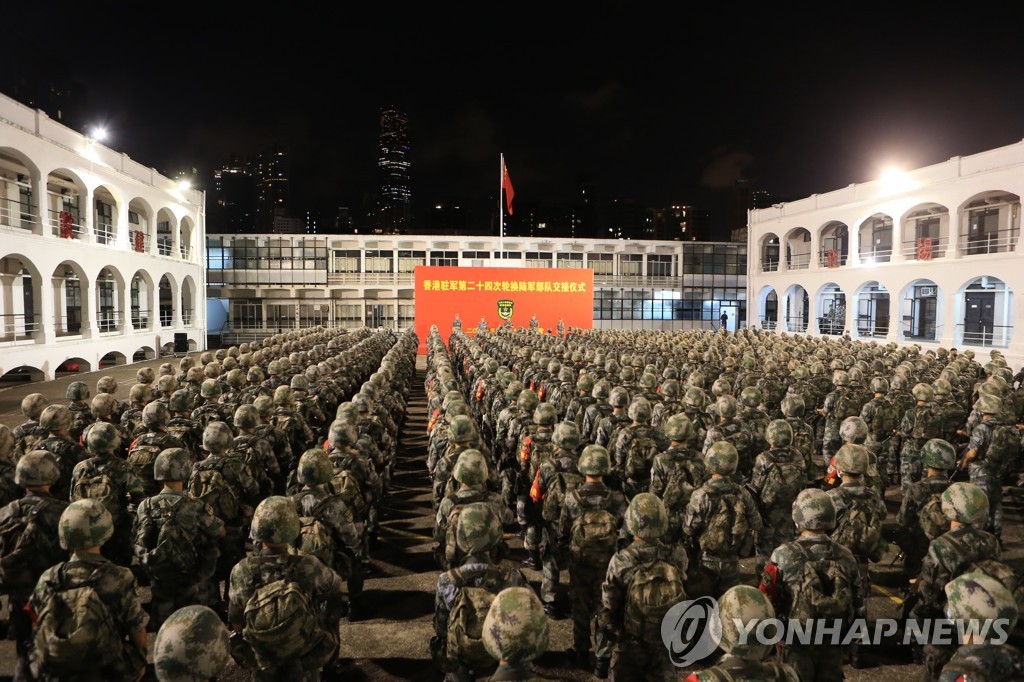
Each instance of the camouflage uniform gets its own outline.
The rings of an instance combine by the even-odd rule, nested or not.
[[[208,607],[195,605],[184,607],[174,612],[159,629],[153,645],[153,662],[157,678],[163,682],[178,682],[182,680],[204,680],[218,678],[231,660],[228,629],[218,615]]]
[[[785,420],[775,420],[769,424],[767,434],[770,448],[758,455],[755,460],[749,488],[755,495],[754,499],[760,501],[760,511],[763,523],[762,531],[758,535],[756,550],[757,561],[756,574],[760,574],[775,548],[793,539],[795,531],[792,521],[792,503],[808,478],[803,455],[790,445],[792,438],[792,429]]]
[[[541,655],[547,650],[549,637],[549,623],[534,592],[528,587],[511,587],[503,590],[497,595],[483,623],[483,643],[488,653],[499,663],[499,667],[489,679],[493,681],[533,680],[538,679],[531,669],[529,662]]]
[[[49,404],[48,399],[40,393],[33,393],[24,397],[21,402],[21,410],[27,419],[12,430],[14,441],[13,460],[17,461],[26,453],[37,448],[37,444],[43,441],[48,436],[48,432],[39,425],[39,419],[43,411]]]
[[[920,480],[922,471],[920,459],[920,449],[928,439],[941,437],[941,431],[928,429],[925,425],[932,421],[932,414],[940,409],[932,402],[933,390],[929,384],[916,384],[913,391],[917,404],[906,411],[900,423],[899,432],[901,441],[900,464],[901,491],[905,491],[909,484]],[[941,416],[937,421],[941,424]]]
[[[927,501],[936,495],[940,496],[950,486],[949,471],[956,467],[955,454],[951,445],[939,439],[934,439],[927,442],[922,449],[922,463],[925,468],[938,472],[926,476],[921,480],[908,486],[902,500],[896,521],[897,526],[896,535],[897,542],[904,555],[904,576],[908,579],[915,577],[919,574],[924,556],[933,537],[928,537],[922,528],[920,518],[921,511]]]
[[[876,459],[879,474],[883,483],[883,489],[889,485],[894,467],[893,454],[894,436],[899,425],[901,415],[899,414],[895,405],[886,397],[887,383],[884,379],[874,379],[871,386],[876,389],[873,397],[863,405],[859,416],[863,419],[868,428],[868,436],[864,444]]]
[[[668,438],[660,427],[655,427],[650,424],[652,410],[650,402],[641,397],[634,400],[629,406],[628,415],[630,422],[620,428],[614,436],[615,440],[608,448],[613,458],[613,472],[618,479],[622,481],[624,492],[629,499],[638,493],[649,491],[651,468],[653,464],[653,456],[668,449],[670,443]],[[652,441],[656,449],[645,454],[650,458],[640,462],[631,462],[630,451],[634,443],[642,439]]]
[[[999,538],[1002,530],[1002,516],[1003,480],[1007,471],[1017,464],[1016,460],[1020,450],[1020,439],[1015,430],[1010,438],[1015,440],[1016,451],[1010,454],[992,452],[993,437],[1000,426],[1014,428],[1004,423],[999,413],[1001,401],[988,396],[978,400],[979,409],[983,414],[982,421],[972,430],[964,459],[969,460],[968,471],[970,481],[985,491],[989,501],[989,518],[988,529]]]
[[[78,463],[88,458],[88,453],[85,448],[70,439],[66,434],[70,424],[71,415],[67,407],[60,405],[49,405],[40,416],[40,424],[42,428],[47,430],[50,435],[37,445],[37,449],[45,450],[53,454],[56,459],[62,475],[50,490],[55,497],[62,499],[69,499],[71,480],[74,468]]]
[[[663,543],[674,544],[682,541],[682,520],[693,491],[703,485],[707,481],[708,475],[700,452],[686,446],[691,439],[693,429],[692,424],[685,414],[680,413],[671,416],[665,421],[664,430],[670,441],[669,448],[655,456],[651,471],[650,492],[660,498],[665,505],[669,520],[666,532],[662,538]]]

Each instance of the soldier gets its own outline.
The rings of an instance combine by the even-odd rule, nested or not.
[[[622,481],[623,491],[630,500],[634,495],[649,490],[651,469],[655,456],[669,447],[669,441],[663,430],[650,424],[652,413],[651,403],[645,398],[637,397],[630,403],[627,414],[630,421],[617,430],[609,450],[613,455],[613,472],[618,480]]]
[[[684,513],[694,489],[701,487],[707,480],[708,476],[702,456],[699,451],[687,446],[692,440],[693,425],[684,412],[669,417],[664,423],[664,431],[670,442],[667,449],[655,456],[651,470],[651,482],[650,491],[661,499],[666,508],[669,519],[669,525],[662,540],[670,545],[683,541],[681,527]]]
[[[32,672],[40,680],[54,681],[66,679],[127,682],[141,678],[146,666],[147,642],[146,625],[148,618],[137,596],[137,583],[130,569],[113,564],[101,554],[100,549],[113,533],[113,524],[107,509],[97,500],[85,499],[71,503],[60,516],[58,535],[61,547],[72,554],[69,561],[56,564],[42,573],[29,602],[34,619],[34,648]],[[75,614],[83,619],[69,622],[70,612],[61,595],[87,585],[92,587],[77,604],[81,610]],[[77,627],[74,638],[65,636],[71,627]]]
[[[924,468],[924,476],[921,481],[909,485],[903,497],[897,519],[896,538],[903,555],[903,574],[908,580],[919,575],[921,563],[931,541],[948,530],[949,524],[942,511],[941,495],[950,486],[950,473],[956,468],[956,455],[951,444],[941,439],[929,439],[921,449],[921,461]]]
[[[843,370],[834,370],[832,381],[835,389],[826,395],[822,407],[816,411],[823,417],[823,427],[822,454],[825,462],[830,461],[842,444],[839,428],[845,418],[852,416],[859,416],[862,407],[858,403],[858,395],[849,389],[849,374]]]
[[[750,477],[754,457],[769,448],[765,433],[768,424],[771,420],[763,407],[763,397],[761,391],[755,385],[742,389],[739,395],[739,406],[735,419],[750,436],[749,456],[745,457],[741,456],[741,464],[739,471],[745,479]]]
[[[600,603],[602,585],[610,561],[617,549],[622,520],[628,508],[628,502],[621,492],[608,489],[603,478],[611,472],[611,462],[606,449],[597,445],[588,445],[579,457],[578,470],[585,477],[583,483],[565,497],[558,525],[558,544],[562,554],[567,557],[569,576],[569,600],[573,625],[573,657],[579,668],[590,669],[591,627]],[[594,633],[596,661],[603,661],[606,668],[611,655],[611,645],[604,632],[599,627]]]
[[[192,408],[192,399],[188,392],[182,388],[173,392],[167,402],[167,408],[170,414],[170,418],[165,428],[165,432],[177,439],[190,454],[193,463],[202,458],[201,442],[202,438],[202,431],[191,418]]]
[[[361,550],[359,557],[365,574],[369,567],[369,525],[372,510],[382,494],[382,484],[371,462],[357,447],[358,433],[354,424],[335,419],[330,428],[327,452],[333,468],[331,486],[334,491],[341,495],[353,512],[353,518],[361,539]]]
[[[581,441],[584,437],[583,422],[584,416],[587,409],[596,402],[596,398],[592,394],[595,382],[592,376],[588,374],[581,374],[575,385],[576,394],[570,401],[566,409],[564,418],[575,422],[581,434]]]
[[[755,587],[747,585],[737,585],[725,592],[718,601],[718,615],[721,625],[721,640],[718,646],[727,653],[711,668],[690,674],[684,682],[717,682],[724,679],[729,680],[800,682],[795,668],[787,663],[764,660],[773,652],[770,645],[760,644],[749,635],[755,630],[748,629],[741,634],[738,624],[745,628],[751,628],[757,623],[776,619],[776,612],[769,599]]]
[[[804,463],[807,480],[813,480],[818,478],[822,472],[823,467],[816,460],[819,450],[816,446],[813,426],[806,419],[806,405],[803,397],[795,394],[787,394],[783,399],[780,407],[784,419],[790,426],[793,436],[790,446],[800,452]]]
[[[142,481],[145,496],[156,494],[161,487],[153,477],[153,465],[158,454],[165,449],[185,447],[182,442],[167,432],[166,428],[170,418],[169,413],[162,403],[154,402],[147,405],[143,413],[142,424],[142,433],[138,435],[128,448],[128,465],[137,478]]]
[[[255,430],[254,435],[269,442],[278,462],[280,475],[275,481],[275,491],[279,493],[284,491],[286,486],[286,473],[294,470],[297,460],[297,456],[292,450],[291,440],[286,432],[274,424],[274,407],[272,398],[267,396],[259,396],[252,403],[259,417],[259,422]]]
[[[161,682],[188,682],[217,679],[225,669],[230,661],[229,631],[219,616],[209,606],[193,605],[176,610],[161,626],[155,637],[153,648],[153,662],[157,680]]]
[[[242,405],[237,408],[233,416],[236,433],[231,446],[232,451],[242,456],[259,485],[261,499],[273,494],[278,480],[283,476],[275,454],[269,441],[256,435],[256,428],[259,424],[259,416],[256,408],[250,405]]]
[[[487,504],[475,503],[466,506],[459,514],[456,538],[459,549],[466,557],[461,565],[440,574],[435,595],[434,634],[430,642],[430,649],[433,660],[445,674],[445,680],[462,682],[474,679],[489,672],[494,664],[480,640],[472,637],[466,623],[473,622],[483,623],[495,595],[510,587],[527,587],[528,583],[520,571],[500,564],[493,556],[502,534],[500,521]]]
[[[142,414],[145,407],[152,399],[152,390],[149,385],[137,383],[133,385],[129,392],[129,405],[121,415],[121,424],[129,434],[133,438],[144,432],[142,421]]]
[[[22,496],[22,491],[16,483],[16,465],[12,456],[15,445],[14,435],[7,425],[0,425],[0,507],[10,503]]]
[[[318,397],[310,392],[310,380],[303,374],[297,374],[291,378],[290,385],[297,409],[302,415],[304,419],[314,433],[316,440],[320,439],[328,423],[322,404]]]
[[[512,524],[515,518],[511,510],[502,500],[499,494],[489,489],[489,470],[486,459],[479,450],[472,448],[463,451],[458,457],[452,470],[452,479],[458,483],[458,488],[448,494],[440,501],[435,520],[433,536],[437,544],[434,549],[435,559],[442,570],[448,570],[460,565],[464,558],[459,553],[456,541],[458,515],[466,505],[480,502],[489,505],[494,513],[504,526]],[[507,547],[502,539],[498,552],[499,559],[507,555]]]
[[[631,423],[627,410],[630,403],[630,394],[624,386],[616,386],[610,392],[608,400],[613,410],[597,424],[593,442],[609,449],[609,452],[613,454],[614,445],[611,440],[619,428]],[[616,471],[613,465],[613,474]]]
[[[1013,595],[1001,582],[981,572],[970,572],[957,577],[945,586],[949,615],[957,623],[1001,624],[1005,632],[1013,632],[1019,614],[1018,605]],[[997,644],[991,641],[1000,635],[993,628],[967,634],[954,655],[943,667],[939,678],[942,682],[975,679],[984,679],[990,682],[1009,682],[1024,678],[1024,655],[1015,647],[1007,643]]]
[[[716,597],[739,582],[739,558],[751,555],[755,543],[754,536],[762,530],[762,520],[755,503],[748,491],[731,480],[739,461],[735,448],[729,442],[715,442],[708,450],[704,457],[706,468],[711,478],[702,486],[693,492],[683,517],[682,530],[692,558],[699,557],[699,562],[691,568],[691,584],[695,589],[687,590],[694,596],[710,595]]]
[[[708,429],[715,423],[707,411],[707,395],[702,388],[692,386],[685,389],[683,396],[684,414],[688,417],[693,427],[693,433],[686,444],[688,448],[702,452]]]
[[[275,412],[272,420],[275,427],[279,428],[288,435],[293,456],[304,452],[315,444],[315,435],[300,412],[296,410],[294,396],[289,386],[282,384],[275,389],[273,397]]]
[[[0,585],[8,600],[10,634],[15,641],[17,661],[13,679],[19,682],[33,679],[28,665],[32,645],[32,622],[25,607],[40,576],[46,569],[64,560],[68,556],[58,543],[58,526],[61,515],[68,503],[50,495],[50,486],[58,480],[60,472],[56,461],[50,453],[43,451],[30,451],[18,461],[15,472],[15,482],[26,491],[23,497],[12,501],[0,509],[0,535],[4,540],[0,545]]]
[[[661,637],[661,624],[668,609],[686,598],[684,587],[687,570],[686,553],[681,547],[661,543],[668,521],[667,513],[661,501],[651,493],[640,493],[632,499],[625,515],[625,529],[634,540],[624,549],[620,550],[611,558],[602,588],[601,606],[598,616],[599,627],[613,644],[611,671],[614,680],[652,679],[667,680],[676,675]],[[637,591],[630,589],[635,584],[643,584],[656,576],[658,580],[658,590],[645,601],[636,601]],[[593,674],[602,680],[608,676],[609,660],[598,657]]]
[[[662,397],[660,401],[656,403],[652,403],[653,407],[653,413],[651,424],[658,427],[663,427],[666,420],[673,415],[684,412],[685,406],[681,398],[679,383],[677,379],[666,379],[661,384],[659,388]]]
[[[613,412],[613,408],[609,401],[611,390],[611,386],[606,379],[596,380],[590,396],[594,397],[594,402],[585,408],[580,430],[581,434],[581,442],[585,445],[596,442],[596,434],[598,426],[602,420]]]
[[[181,448],[168,448],[159,453],[154,463],[154,478],[163,485],[157,494],[140,501],[135,517],[133,550],[142,570],[148,578],[152,594],[149,611],[155,630],[177,609],[195,604],[218,605],[218,587],[211,584],[219,555],[219,540],[225,536],[224,522],[215,515],[212,507],[191,495],[184,487],[192,472],[191,454]]]
[[[90,400],[91,411],[97,419],[85,427],[82,433],[80,441],[83,445],[87,444],[89,431],[97,424],[107,423],[113,426],[119,437],[119,446],[117,454],[121,459],[127,458],[127,449],[132,440],[126,429],[120,425],[119,421],[114,419],[115,399],[111,394],[99,393]]]
[[[49,435],[37,447],[54,455],[62,474],[52,488],[52,494],[60,499],[69,499],[72,474],[75,466],[89,456],[87,450],[76,442],[71,440],[68,434],[72,418],[70,410],[65,405],[49,405],[43,411],[39,418],[40,425]]]
[[[161,375],[156,382],[156,391],[155,400],[162,403],[170,409],[169,405],[170,397],[178,387],[177,381],[173,376],[167,375]]]
[[[967,468],[970,481],[984,490],[988,498],[990,518],[987,529],[1000,539],[1002,528],[1002,481],[1011,468],[1016,465],[1020,450],[1020,436],[1017,426],[1012,423],[1006,423],[1001,415],[1004,409],[1002,401],[994,396],[982,396],[976,403],[976,408],[982,415],[982,421],[972,430],[966,451],[959,465],[960,469]]]
[[[220,421],[232,426],[233,413],[229,407],[221,404],[222,388],[216,379],[206,378],[200,386],[200,395],[203,402],[193,410],[190,417],[198,430],[203,431],[208,424],[214,421]]]
[[[910,483],[919,481],[921,477],[920,449],[925,442],[933,438],[941,438],[944,418],[941,409],[933,403],[934,392],[930,384],[918,383],[911,389],[916,404],[906,411],[902,417],[898,431],[900,438],[900,468],[901,490],[904,494]]]
[[[116,398],[118,387],[118,381],[112,376],[106,375],[97,380],[96,387],[96,395],[108,394],[114,397],[114,409],[112,413],[112,417],[115,422],[119,424],[123,413],[127,407],[127,403]]]
[[[759,501],[759,507],[764,527],[758,536],[756,551],[756,575],[760,575],[774,550],[783,543],[791,541],[796,533],[792,521],[792,504],[808,480],[803,455],[792,446],[792,428],[786,420],[776,419],[769,423],[766,433],[769,449],[759,454],[755,460],[749,489],[754,493],[754,499]]]
[[[444,495],[455,464],[460,454],[467,449],[474,448],[478,443],[478,434],[475,422],[467,415],[456,415],[448,426],[448,445],[442,457],[439,458],[434,468],[432,475],[433,506],[436,511]]]
[[[732,395],[723,395],[716,400],[715,408],[718,415],[716,425],[708,428],[702,448],[702,452],[706,455],[714,444],[721,441],[727,442],[732,445],[737,454],[738,460],[738,471],[752,471],[753,456],[750,452],[752,444],[752,439],[748,430],[739,422],[735,419],[738,409],[737,401]]]
[[[272,496],[260,502],[252,517],[252,537],[259,545],[257,552],[240,560],[231,570],[229,596],[229,623],[233,632],[240,634],[253,655],[254,679],[270,681],[298,680],[309,681],[320,679],[319,672],[338,656],[338,625],[345,603],[340,576],[314,557],[290,551],[300,534],[299,517],[292,502],[286,497]]]
[[[96,419],[88,403],[90,392],[87,385],[79,380],[69,383],[65,396],[69,400],[68,407],[72,414],[72,422],[69,431],[69,436],[74,442],[83,444],[81,438],[83,430]]]
[[[875,377],[871,379],[870,386],[873,395],[861,408],[860,416],[868,427],[867,439],[864,444],[875,457],[883,491],[892,481],[894,436],[897,432],[902,415],[898,413],[897,408],[888,398],[889,384],[884,377]]]
[[[510,587],[500,591],[491,604],[483,624],[483,643],[486,650],[498,663],[498,668],[490,680],[527,680],[536,678],[529,663],[547,651],[549,635],[549,622],[535,593],[529,587]]]
[[[792,516],[798,532],[797,538],[776,548],[763,572],[759,588],[769,599],[781,620],[794,619],[803,622],[820,619],[840,620],[845,630],[852,622],[855,606],[864,600],[857,561],[847,548],[833,541],[829,536],[836,523],[836,510],[827,492],[810,488],[801,492],[794,503]],[[843,680],[841,644],[827,641],[804,645],[797,640],[783,644],[783,660],[794,667],[802,680]],[[814,575],[822,576],[816,580],[807,578]],[[826,581],[831,589],[822,588]]]
[[[953,395],[952,385],[947,379],[939,378],[933,381],[934,401],[944,416],[944,427],[941,437],[955,447],[958,441],[957,432],[964,423],[967,414],[964,406],[957,402]]]
[[[362,545],[360,533],[352,510],[341,495],[333,492],[329,487],[334,471],[326,452],[321,449],[310,449],[300,457],[297,474],[301,489],[290,497],[299,516],[300,524],[299,549],[305,553],[312,553],[347,581],[349,598],[348,619],[355,623],[360,617],[363,583],[361,556]]]
[[[21,409],[26,421],[18,425],[12,432],[15,442],[12,460],[17,461],[25,454],[32,450],[48,436],[48,432],[39,425],[39,419],[43,411],[49,404],[48,399],[40,393],[31,393],[23,398],[21,402]]]
[[[764,363],[764,374],[757,380],[756,387],[762,395],[762,410],[772,419],[781,417],[781,402],[785,395],[787,389],[780,374],[778,363],[773,360],[769,360]]]
[[[102,502],[110,514],[113,527],[112,537],[104,544],[102,553],[113,562],[122,566],[130,566],[132,562],[132,517],[129,511],[129,504],[133,507],[141,501],[145,494],[142,482],[138,479],[125,461],[115,454],[120,448],[119,434],[113,424],[99,423],[89,430],[88,447],[90,457],[76,465],[73,471],[70,500],[93,499]]]

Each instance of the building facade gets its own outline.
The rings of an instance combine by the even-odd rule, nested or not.
[[[415,325],[414,272],[417,265],[472,267],[589,268],[594,269],[594,327],[601,328],[686,329],[719,327],[721,312],[728,313],[730,329],[746,323],[746,245],[732,243],[504,238],[416,236],[290,236],[268,235],[208,235],[207,240],[209,331],[225,344],[315,325],[338,327],[383,326],[404,330]]]
[[[1024,288],[1024,262],[1019,253],[1021,197],[1024,192],[1024,142],[960,158],[885,179],[854,185],[836,191],[749,212],[749,277],[750,324],[783,332],[832,335],[846,334],[855,339],[936,347],[971,348],[987,357],[991,349],[1000,348],[1014,366],[1024,364],[1024,344],[1014,322],[1023,305],[1014,294]]]
[[[53,378],[59,370],[88,371],[172,352],[176,333],[192,350],[206,348],[203,253],[205,241],[205,193],[188,189],[125,156],[50,119],[46,114],[0,95],[0,363],[2,377]]]

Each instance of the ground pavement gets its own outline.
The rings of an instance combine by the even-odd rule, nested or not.
[[[430,501],[430,483],[425,469],[426,425],[426,399],[423,388],[423,360],[421,356],[409,403],[409,414],[403,428],[391,493],[385,502],[379,542],[371,549],[374,570],[365,583],[367,614],[362,622],[341,624],[341,679],[376,681],[406,680],[415,681],[441,680],[429,658],[427,645],[431,636],[435,589],[438,573],[431,554],[433,517]],[[24,420],[19,410],[22,396],[39,391],[53,401],[63,401],[67,385],[76,379],[85,381],[94,393],[97,378],[108,373],[119,380],[118,398],[125,400],[138,368],[158,365],[173,359],[163,358],[136,364],[114,367],[86,374],[70,375],[49,382],[0,385],[0,422],[12,427]],[[922,668],[911,664],[909,649],[895,646],[867,650],[868,669],[855,670],[845,665],[846,679],[857,681],[885,678],[891,682],[919,679]],[[565,651],[572,645],[571,620],[552,621],[549,651],[537,661],[538,672],[546,678],[561,680],[593,680],[587,672],[571,668]],[[890,568],[892,553],[871,568],[877,584],[869,602],[869,617],[894,617],[899,613],[898,563]],[[1006,497],[1006,556],[1018,570],[1024,563],[1021,500]],[[14,659],[14,642],[0,641],[0,680],[10,679]],[[517,536],[507,537],[512,550],[509,561],[517,565],[525,556]],[[219,679],[230,682],[249,679],[247,673],[231,665]],[[750,584],[756,584],[752,558],[741,562],[742,574]],[[890,520],[898,509],[898,495],[892,490],[889,497]],[[540,572],[523,569],[530,581],[539,592]]]

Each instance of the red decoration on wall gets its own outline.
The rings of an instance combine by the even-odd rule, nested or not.
[[[134,250],[140,253],[144,252],[145,248],[145,236],[143,232],[139,231],[134,231]]]
[[[926,261],[932,260],[932,237],[922,237],[917,239],[917,260]]]
[[[826,251],[827,263],[827,268],[837,268],[839,265],[839,254],[838,250],[831,249]]]
[[[59,218],[59,236],[62,238],[74,238],[73,229],[73,216],[71,212],[67,211],[60,211]]]

